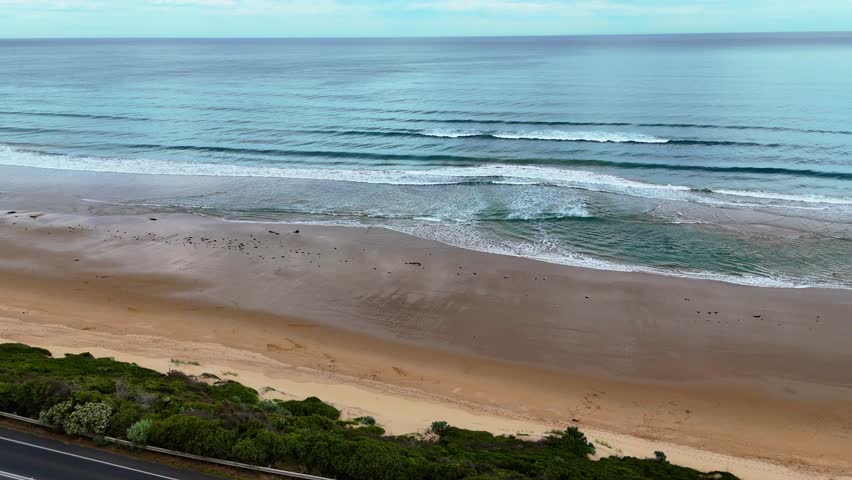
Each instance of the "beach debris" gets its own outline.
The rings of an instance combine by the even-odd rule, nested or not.
[[[17,213],[16,211],[12,210],[13,211],[9,211],[5,214],[10,215],[8,214],[13,214]]]
[[[414,261],[415,262],[407,262],[404,264],[409,265],[419,266],[418,267],[422,266],[422,264],[423,263]]]
[[[300,230],[296,229],[298,230],[293,231],[294,234],[299,234],[300,232]]]
[[[761,315],[753,315],[753,318],[760,318],[763,316]]]
[[[157,221],[157,218],[152,217],[148,219],[150,220],[148,221]]]
[[[267,231],[271,234],[277,235],[281,235],[279,233],[272,230]]]

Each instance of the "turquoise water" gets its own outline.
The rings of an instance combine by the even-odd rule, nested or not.
[[[169,184],[169,189],[138,188],[105,195],[111,175],[91,173],[85,197],[96,200],[177,208],[227,219],[381,226],[469,248],[605,269],[644,270],[771,286],[852,284],[852,33],[435,39],[197,40],[0,40],[0,164],[69,172],[117,172],[135,175],[139,185]],[[63,175],[53,172],[43,183],[62,182]]]

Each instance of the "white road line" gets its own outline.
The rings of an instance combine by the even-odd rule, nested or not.
[[[112,463],[66,452],[24,442],[0,436],[0,440],[6,441],[39,449],[64,455],[114,467],[166,480],[181,480],[176,478],[157,474]]]
[[[3,471],[0,471],[0,477],[7,478],[14,480],[35,480],[34,478],[30,477],[26,477],[12,473]]]

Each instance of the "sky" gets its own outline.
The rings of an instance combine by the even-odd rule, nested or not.
[[[0,0],[0,38],[99,37],[384,37],[409,36],[550,35],[734,32],[845,31],[852,29],[852,0],[479,0]]]

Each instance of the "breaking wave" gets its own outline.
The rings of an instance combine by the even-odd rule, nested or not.
[[[0,147],[0,164],[66,170],[136,174],[238,177],[262,177],[418,186],[464,184],[489,184],[533,185],[571,188],[663,200],[678,200],[717,205],[743,205],[744,201],[762,200],[766,201],[814,205],[852,205],[852,198],[839,198],[811,195],[798,195],[758,191],[716,190],[678,185],[665,185],[642,182],[613,175],[582,170],[545,166],[499,164],[488,164],[472,166],[446,166],[424,169],[312,168],[288,167],[267,165],[165,161],[161,160],[62,155],[16,149],[8,147]]]

